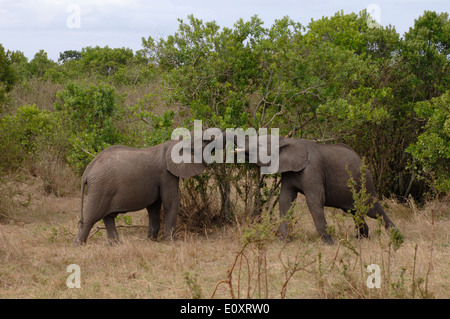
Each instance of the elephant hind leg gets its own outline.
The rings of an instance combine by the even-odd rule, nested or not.
[[[90,233],[90,231],[93,226],[93,225],[98,221],[89,219],[85,219],[82,223],[80,227],[76,237],[75,238],[74,243],[76,246],[86,244],[87,239]]]
[[[112,245],[119,243],[119,237],[115,224],[115,218],[117,215],[117,213],[112,213],[103,218],[104,223],[106,228],[108,239],[109,244]]]
[[[328,232],[327,229],[327,224],[324,213],[324,192],[323,187],[312,187],[308,189],[308,192],[305,192],[305,196],[308,208],[312,216],[316,229],[319,234],[321,238],[325,243],[330,245],[334,244],[334,240]]]
[[[373,208],[368,212],[367,216],[376,219],[381,216],[381,220],[386,229],[393,228],[397,228],[387,215],[383,208],[382,207],[379,201],[377,200]]]
[[[80,227],[74,242],[75,245],[80,245],[85,244],[89,236],[91,230],[95,223],[103,218],[108,215],[108,211],[107,204],[105,204],[105,200],[101,200],[91,195],[88,199],[82,218]]]
[[[368,238],[369,236],[369,228],[366,222],[365,221],[363,216],[359,216],[357,215],[355,210],[350,211],[351,215],[352,214],[355,224],[356,228],[358,232],[357,234],[357,238]]]

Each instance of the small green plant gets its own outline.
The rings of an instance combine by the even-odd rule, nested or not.
[[[362,163],[360,169],[360,181],[355,180],[356,176],[355,178],[350,171],[347,166],[347,171],[350,177],[348,181],[348,185],[352,193],[354,209],[354,218],[356,226],[360,231],[365,225],[364,218],[368,213],[374,206],[374,200],[370,193],[368,193],[366,185],[368,170],[367,166],[365,162],[365,158],[363,158]]]
[[[240,298],[243,283],[241,278],[247,277],[245,297],[249,299],[256,295],[257,298],[269,298],[270,294],[269,280],[270,276],[269,272],[270,268],[267,259],[267,253],[272,243],[278,241],[277,231],[282,223],[287,223],[290,229],[294,223],[292,208],[284,219],[275,216],[268,211],[269,207],[266,205],[266,210],[256,217],[256,221],[246,226],[241,229],[241,240],[243,244],[242,248],[236,255],[232,267],[227,270],[227,278],[218,282],[211,298],[213,298],[218,288],[221,284],[227,284],[230,290],[231,298]],[[301,245],[293,257],[284,253],[288,243],[286,242],[278,253],[278,260],[284,272],[284,281],[280,289],[280,295],[283,299],[286,297],[288,284],[294,275],[298,272],[304,270],[316,261],[310,257],[313,248],[304,249]],[[233,273],[237,268],[237,289],[233,283]]]
[[[266,244],[272,241],[276,238],[276,233],[280,224],[281,224],[281,219],[276,217],[271,214],[267,212],[263,212],[257,219],[258,221],[247,226],[242,229],[242,242],[245,244],[252,244],[257,245],[258,249],[262,249]]]
[[[125,225],[130,226],[133,224],[132,216],[124,214],[120,214],[115,217],[115,221],[118,222],[123,221]]]
[[[201,299],[202,297],[202,291],[201,287],[198,282],[198,276],[194,274],[195,275],[190,274],[187,270],[184,274],[184,279],[186,284],[189,289],[190,292],[193,299]]]
[[[390,243],[395,251],[398,250],[404,241],[404,237],[402,233],[396,228],[390,228],[388,231],[390,239]]]
[[[57,226],[59,227],[52,227],[49,229],[50,233],[48,240],[49,243],[53,243],[58,239],[66,240],[71,240],[73,235],[70,232],[66,227],[62,226]],[[45,227],[44,230],[47,230]]]
[[[258,217],[259,221],[244,228],[242,234],[242,240],[244,244],[255,248],[256,266],[256,290],[259,298],[268,298],[268,291],[269,289],[267,281],[268,271],[266,254],[267,256],[267,247],[276,237],[276,233],[280,224],[280,219],[265,211]]]

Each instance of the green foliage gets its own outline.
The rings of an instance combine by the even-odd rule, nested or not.
[[[222,128],[243,126],[247,117],[245,106],[248,101],[248,93],[252,90],[256,69],[256,61],[249,44],[244,43],[252,35],[262,22],[255,17],[249,22],[245,23],[241,20],[236,23],[234,29],[225,28],[221,30],[215,22],[204,23],[190,15],[188,24],[180,20],[179,31],[166,39],[160,39],[157,44],[152,38],[142,40],[164,71],[163,79],[172,90],[168,91],[167,100],[174,100],[188,106],[193,118],[201,120],[208,126],[213,126]]]
[[[131,108],[132,113],[130,116],[141,120],[134,130],[139,135],[135,138],[139,140],[138,144],[144,146],[151,146],[159,144],[171,139],[172,130],[174,129],[173,124],[175,112],[169,109],[165,111],[162,115],[158,115],[154,112],[156,95],[152,94],[146,94],[143,99],[139,99],[137,104]]]
[[[184,279],[186,284],[190,291],[192,299],[202,299],[202,291],[201,287],[198,282],[198,277],[196,274],[192,275],[187,271],[185,272],[184,273]]]
[[[285,16],[267,27],[257,15],[247,21],[240,19],[231,27],[220,27],[215,21],[205,22],[191,15],[185,21],[180,19],[178,29],[174,34],[156,40],[151,37],[142,38],[142,49],[134,53],[129,48],[90,47],[62,52],[57,63],[49,59],[46,52],[41,49],[29,62],[22,52],[9,52],[0,46],[0,109],[14,115],[23,100],[19,93],[33,81],[64,87],[58,94],[53,116],[58,124],[59,138],[54,137],[60,151],[75,168],[82,169],[93,155],[109,145],[122,142],[135,146],[153,145],[168,140],[174,126],[191,126],[194,119],[203,121],[205,127],[279,128],[282,135],[292,132],[293,137],[346,143],[367,159],[379,195],[406,197],[411,194],[420,201],[425,193],[445,193],[449,191],[448,164],[448,130],[450,26],[448,14],[425,11],[402,38],[391,25],[373,27],[371,16],[364,10],[359,13],[345,14],[341,11],[332,16],[312,21],[306,27]],[[222,213],[229,217],[231,176],[237,167],[230,165],[209,175],[217,184],[222,202]],[[249,174],[248,178],[258,179],[252,186],[260,185],[253,194],[255,199],[261,198],[266,190],[257,174]],[[33,99],[28,104],[36,103],[40,109],[50,109],[50,105],[43,105]],[[115,92],[129,92],[126,99]],[[8,143],[15,144],[12,136]]]
[[[16,77],[16,81],[19,82],[24,79],[29,77],[29,66],[28,59],[22,52],[18,51],[12,51],[14,52],[10,52],[11,65],[14,71],[15,77]]]
[[[5,101],[6,95],[12,88],[17,81],[14,70],[12,65],[11,52],[5,52],[4,48],[0,43],[0,110],[1,110]]]
[[[51,143],[53,137],[54,131],[58,125],[57,121],[49,111],[40,111],[35,104],[30,106],[22,106],[17,110],[16,114],[7,116],[0,118],[0,136],[2,137],[0,141],[0,168],[7,170],[18,168],[24,160],[33,158],[42,148]]]
[[[106,76],[110,76],[115,74],[120,68],[125,66],[133,57],[133,53],[131,49],[125,48],[110,48],[107,46],[103,48],[97,46],[93,48],[89,47],[83,48],[80,55],[80,59],[77,59],[81,67],[84,72],[95,72],[101,75]]]
[[[444,94],[431,100],[416,103],[415,108],[415,113],[426,123],[423,127],[423,132],[418,137],[416,142],[408,147],[406,151],[411,153],[414,159],[421,169],[419,173],[423,176],[428,178],[437,191],[445,193],[450,192],[450,90]]]
[[[28,64],[29,74],[30,77],[44,77],[49,70],[55,67],[56,67],[56,63],[53,61],[49,59],[47,54],[44,50],[40,50]]]
[[[347,170],[350,177],[348,181],[348,187],[352,193],[353,203],[355,214],[354,212],[355,223],[358,229],[364,225],[364,219],[367,215],[370,210],[374,207],[374,199],[370,193],[367,190],[366,184],[367,180],[368,169],[364,159],[363,160],[359,174],[359,181],[357,177],[353,176],[350,170]]]
[[[60,53],[60,58],[59,56],[58,62],[65,63],[69,61],[78,60],[82,58],[81,52],[74,50],[67,50],[65,51]]]
[[[89,163],[96,154],[109,146],[120,143],[123,137],[121,133],[115,124],[115,122],[120,120],[123,114],[123,109],[121,105],[121,97],[116,93],[114,88],[105,84],[101,84],[97,86],[91,85],[87,87],[76,83],[69,83],[63,90],[57,93],[58,102],[54,106],[68,135],[68,140],[70,147],[67,157],[69,163],[81,171]]]
[[[423,15],[414,21],[414,26],[405,33],[404,40],[402,44],[402,57],[407,61],[408,73],[407,79],[409,86],[410,94],[414,94],[415,100],[427,100],[440,95],[446,91],[450,84],[450,62],[448,58],[450,51],[450,22],[448,13],[440,13],[425,11]]]
[[[404,241],[404,237],[403,235],[398,228],[390,228],[389,231],[390,244],[391,244],[394,250],[394,251],[398,250]]]
[[[118,223],[120,223],[122,221],[126,226],[130,226],[134,224],[133,223],[132,216],[131,215],[123,214],[119,214],[115,217],[115,221]]]
[[[247,227],[244,227],[242,231],[242,240],[243,244],[253,244],[259,249],[263,249],[263,247],[277,238],[276,233],[281,223],[281,219],[276,217],[268,212],[261,213],[260,220],[256,223],[251,224]]]

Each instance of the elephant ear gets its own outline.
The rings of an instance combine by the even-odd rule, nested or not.
[[[206,166],[203,162],[197,163],[194,162],[194,155],[190,153],[190,161],[186,162],[179,162],[179,160],[174,161],[172,153],[176,154],[177,150],[177,145],[176,147],[178,141],[172,141],[167,149],[165,154],[166,158],[167,169],[175,176],[183,178],[187,178],[198,175],[204,172]]]
[[[291,171],[296,172],[303,170],[309,163],[310,161],[310,155],[306,145],[306,141],[301,139],[296,139],[290,138],[280,137],[279,146],[279,165],[278,171],[279,173]]]

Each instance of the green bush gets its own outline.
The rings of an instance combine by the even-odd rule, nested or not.
[[[55,103],[55,108],[61,121],[63,130],[67,131],[69,147],[67,158],[68,162],[75,168],[81,172],[97,153],[112,145],[122,143],[123,136],[115,123],[121,120],[123,113],[123,108],[121,105],[121,97],[117,94],[112,86],[106,84],[92,85],[86,86],[75,83],[68,83],[63,90],[57,93],[58,102]]]
[[[205,22],[191,15],[184,21],[180,19],[177,32],[157,40],[150,37],[142,39],[142,49],[134,53],[130,48],[89,47],[62,52],[57,64],[41,49],[30,62],[21,52],[10,52],[0,47],[0,112],[14,115],[18,106],[36,103],[40,109],[49,109],[54,100],[55,87],[65,86],[57,95],[53,117],[58,124],[54,137],[59,153],[80,171],[94,155],[107,146],[120,143],[136,146],[154,145],[168,140],[174,125],[191,126],[194,120],[202,120],[205,127],[279,128],[281,136],[291,133],[293,137],[348,144],[361,156],[365,157],[379,195],[406,198],[410,195],[422,202],[426,193],[446,193],[450,189],[448,159],[449,150],[448,113],[450,76],[449,43],[450,20],[448,14],[425,11],[401,38],[393,26],[370,27],[368,12],[364,10],[357,14],[340,12],[302,25],[285,16],[267,27],[257,15],[246,21],[240,19],[231,27],[220,27],[215,21]],[[224,215],[229,215],[231,186],[229,177],[235,167],[231,165],[211,172],[211,178],[218,182]],[[18,159],[23,139],[6,132],[0,145],[9,145],[8,152]],[[34,84],[42,82],[42,91],[26,88],[31,77]],[[10,130],[9,120],[2,120],[2,132]],[[255,187],[256,199],[261,197],[261,190]],[[118,93],[130,92],[125,100]]]
[[[25,159],[31,158],[42,149],[43,145],[48,145],[53,139],[53,135],[58,125],[57,120],[51,112],[44,110],[42,111],[34,104],[19,107],[15,115],[11,115],[0,118],[0,150],[0,167],[4,170],[17,169]]]
[[[11,91],[17,80],[14,69],[12,63],[11,54],[9,51],[5,52],[4,48],[0,43],[0,112],[2,109],[4,103],[6,99],[6,93]]]
[[[445,94],[429,101],[418,102],[415,107],[415,111],[420,118],[425,124],[423,127],[423,133],[418,136],[417,142],[409,146],[406,151],[412,154],[416,164],[414,168],[418,171],[420,176],[429,179],[429,183],[431,183],[437,192],[441,192],[446,193],[450,191],[450,91],[448,90]]]

